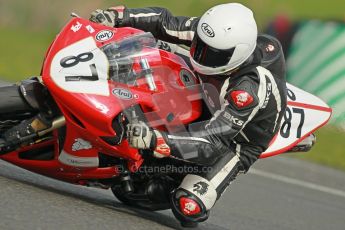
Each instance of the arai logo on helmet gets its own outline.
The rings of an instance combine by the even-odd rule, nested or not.
[[[215,35],[215,33],[211,27],[206,23],[202,23],[201,28],[204,34],[208,36],[209,37],[214,37]]]
[[[96,40],[102,42],[110,40],[113,36],[114,34],[115,33],[109,30],[103,30],[99,32],[98,32],[96,36],[95,35]]]
[[[121,88],[116,88],[112,90],[112,93],[116,96],[121,99],[128,100],[132,99],[133,97],[132,93],[128,90]]]

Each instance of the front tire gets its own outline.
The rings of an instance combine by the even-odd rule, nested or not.
[[[156,211],[161,210],[170,209],[170,193],[174,188],[173,182],[159,177],[152,177],[149,179],[145,179],[141,178],[139,181],[134,179],[132,183],[134,189],[133,192],[126,192],[121,184],[116,184],[111,188],[114,195],[118,200],[127,205],[138,208],[152,211]]]
[[[166,202],[167,203],[158,203],[154,202],[151,200],[149,198],[146,194],[134,193],[125,193],[121,186],[113,186],[111,189],[115,197],[124,204],[135,208],[144,209],[142,210],[156,211],[170,209],[170,203]]]

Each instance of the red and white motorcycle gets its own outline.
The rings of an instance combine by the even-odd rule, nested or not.
[[[168,209],[169,205],[167,197],[170,191],[179,185],[186,173],[176,168],[188,166],[196,167],[191,163],[172,158],[164,159],[155,159],[144,157],[135,149],[130,147],[125,137],[125,126],[133,119],[145,119],[152,127],[162,130],[174,130],[182,128],[200,118],[202,102],[198,85],[199,81],[181,58],[175,54],[156,48],[156,41],[151,34],[132,28],[109,28],[81,18],[73,18],[58,35],[47,52],[41,74],[43,83],[52,96],[61,112],[61,116],[55,119],[52,127],[39,133],[39,138],[33,142],[0,156],[1,159],[33,172],[45,175],[59,180],[81,185],[111,188],[115,196],[124,203],[151,210]],[[288,83],[288,107],[282,122],[280,131],[260,158],[264,158],[291,151],[305,151],[311,148],[315,139],[313,132],[327,123],[330,118],[332,110],[320,99]],[[0,132],[4,131],[17,123],[29,114],[20,114],[11,116],[12,122],[0,115]],[[165,167],[163,171],[155,171],[159,168]]]

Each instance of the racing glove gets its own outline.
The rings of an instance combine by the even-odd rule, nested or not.
[[[119,7],[115,7],[104,10],[98,9],[92,12],[89,20],[93,22],[102,24],[106,26],[113,27],[118,27],[122,21],[123,15],[124,6],[120,6]]]
[[[153,156],[157,158],[162,158],[170,156],[170,147],[166,143],[161,132],[157,130],[152,129],[146,125],[143,121],[136,121],[138,122],[127,124],[127,138],[130,145],[134,148],[145,150],[153,150]]]

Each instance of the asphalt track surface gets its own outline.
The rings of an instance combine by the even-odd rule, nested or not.
[[[284,157],[275,157],[270,159],[260,160],[248,174],[240,176],[231,186],[216,205],[208,221],[199,225],[198,229],[260,229],[271,230],[314,229],[341,230],[345,229],[345,173],[316,165]],[[124,205],[115,199],[110,191],[72,185],[37,175],[4,162],[0,160],[0,229],[126,229],[182,229],[170,211],[154,212],[149,212],[131,208]]]

